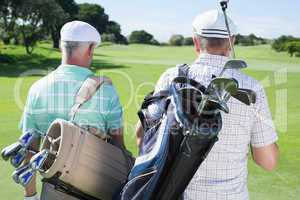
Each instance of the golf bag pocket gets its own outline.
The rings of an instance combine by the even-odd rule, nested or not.
[[[51,183],[44,182],[42,186],[42,190],[40,200],[81,200],[78,198],[61,191],[57,190],[54,185],[50,184]]]
[[[153,168],[149,168],[144,171],[144,173],[134,178],[128,182],[124,188],[125,191],[126,189],[126,193],[122,198],[122,199],[131,200],[143,199],[143,197],[145,190],[147,187],[155,177],[154,177],[157,172],[157,169]]]

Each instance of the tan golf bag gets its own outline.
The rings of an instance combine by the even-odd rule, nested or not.
[[[42,149],[48,149],[50,154],[45,163],[41,175],[46,179],[43,188],[41,200],[55,200],[64,199],[68,200],[79,199],[93,199],[110,200],[126,181],[129,173],[133,164],[132,160],[125,150],[120,147],[111,144],[107,142],[108,138],[103,134],[94,134],[89,130],[82,128],[75,124],[61,119],[57,119],[51,125],[43,142]],[[89,99],[92,95],[103,82],[102,80],[91,87],[91,82],[83,85],[78,94],[82,98],[77,98],[76,103],[73,108],[71,114],[73,119],[77,111],[83,103]],[[88,91],[84,98],[81,91]],[[90,85],[84,89],[84,85]]]

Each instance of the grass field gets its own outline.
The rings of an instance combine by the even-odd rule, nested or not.
[[[258,46],[256,47],[237,47],[237,53],[238,57],[246,60],[250,66],[245,72],[261,81],[266,87],[270,105],[280,138],[279,142],[281,154],[278,169],[274,172],[268,173],[255,166],[251,159],[249,163],[249,189],[252,200],[273,200],[300,199],[300,140],[299,136],[300,130],[300,58],[290,58],[286,53],[274,53],[269,46]],[[192,47],[157,47],[137,45],[125,46],[105,46],[96,50],[93,66],[93,70],[98,73],[104,73],[112,78],[121,98],[125,113],[126,145],[136,154],[135,139],[133,133],[134,126],[137,120],[137,109],[144,95],[152,89],[154,84],[164,70],[177,64],[193,62],[194,56]],[[34,55],[30,56],[25,55],[25,50],[20,47],[10,46],[1,52],[10,60],[9,64],[0,63],[0,148],[15,141],[19,136],[18,125],[21,115],[22,104],[25,100],[28,89],[33,82],[39,79],[42,73],[46,73],[58,66],[60,62],[59,52],[50,48],[50,44],[42,43],[36,49]],[[0,200],[17,200],[22,199],[22,188],[14,184],[10,177],[13,169],[9,164],[0,160]],[[21,73],[33,69],[40,69],[35,71],[28,71],[33,75],[23,78],[18,78]],[[21,92],[16,95],[14,91],[19,88]]]

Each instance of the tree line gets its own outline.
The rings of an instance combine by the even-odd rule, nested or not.
[[[192,37],[185,37],[179,34],[172,35],[167,43],[161,43],[150,33],[144,30],[134,31],[127,37],[121,34],[121,26],[116,22],[111,20],[105,10],[101,5],[84,3],[79,5],[73,0],[0,0],[0,38],[5,45],[9,44],[24,45],[28,54],[32,53],[37,42],[43,40],[52,40],[53,48],[59,48],[60,30],[65,23],[74,20],[79,20],[84,21],[94,26],[100,33],[104,42],[108,42],[120,44],[140,44],[180,46],[193,45],[193,41]],[[272,48],[276,51],[280,52],[284,51],[288,52],[291,56],[300,56],[300,38],[296,38],[291,36],[282,36],[275,40],[270,40],[259,37],[253,34],[247,35],[242,35],[238,34],[234,44],[244,46],[250,46],[266,44],[272,44]],[[0,50],[2,45],[0,41]]]
[[[121,34],[121,27],[117,22],[110,20],[108,15],[105,12],[104,8],[97,4],[78,4],[73,0],[0,0],[0,37],[5,45],[13,43],[17,45],[20,44],[24,45],[28,54],[32,53],[37,41],[51,39],[54,48],[59,48],[60,30],[65,23],[74,20],[80,20],[91,24],[102,34],[104,39],[108,38],[116,43],[127,44],[127,38]]]

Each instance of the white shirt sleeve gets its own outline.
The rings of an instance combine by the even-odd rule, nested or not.
[[[256,148],[264,147],[271,144],[276,142],[278,139],[277,133],[276,133],[273,121],[272,122],[272,118],[271,111],[270,113],[267,97],[264,88],[260,87],[259,91],[257,91],[257,101],[255,105],[254,103],[254,111],[253,115],[254,119],[252,128],[251,133],[251,145]]]

